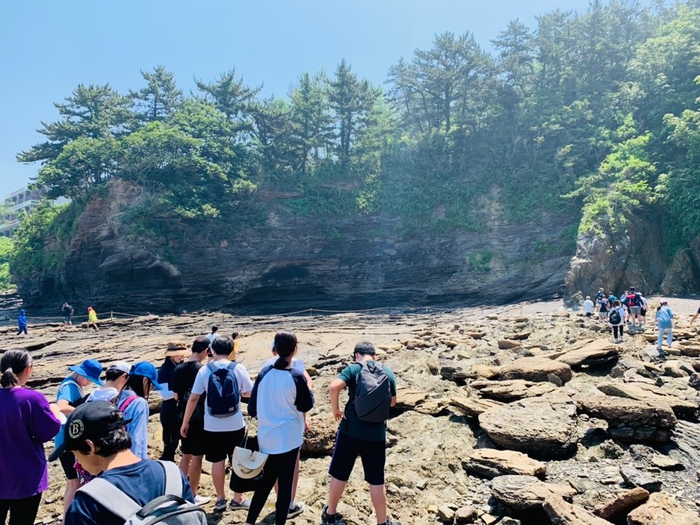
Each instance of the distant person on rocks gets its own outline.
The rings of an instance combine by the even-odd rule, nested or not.
[[[63,413],[70,414],[75,406],[83,401],[84,394],[83,389],[91,382],[103,387],[100,377],[102,370],[102,365],[96,360],[89,359],[79,365],[67,367],[72,373],[61,382],[57,395],[56,404]],[[80,487],[80,481],[75,467],[76,459],[72,453],[67,452],[58,458],[59,459],[67,480],[64,498],[64,515],[73,499],[75,492]],[[56,447],[60,447],[61,432],[56,437],[55,443]]]
[[[206,438],[204,427],[205,395],[203,394],[200,398],[190,418],[186,437],[182,437],[181,451],[182,455],[179,466],[188,479],[194,496],[195,504],[202,505],[208,504],[211,498],[198,495],[199,484],[201,476],[203,457],[206,451]],[[199,370],[203,367],[206,360],[210,342],[208,338],[202,336],[195,339],[191,348],[191,353],[188,359],[176,367],[173,373],[173,382],[172,389],[178,404],[178,421],[181,425],[184,418],[187,404]]]
[[[238,332],[233,332],[231,338],[233,342],[233,350],[228,359],[232,361],[235,360],[237,355],[238,355],[240,345],[240,341]]]
[[[345,368],[332,382],[329,389],[331,406],[335,420],[340,422],[329,470],[330,480],[328,505],[324,506],[322,512],[322,525],[346,525],[337,508],[353,468],[356,459],[359,455],[363,465],[365,481],[369,484],[370,497],[375,511],[377,523],[381,525],[401,525],[387,518],[385,483],[386,443],[386,423],[390,406],[396,405],[396,385],[393,372],[385,365],[381,365],[375,361],[376,350],[372,342],[361,342],[356,345],[353,353],[354,362]],[[371,390],[372,395],[365,395],[362,403],[356,396],[356,390],[359,383],[366,389],[370,388],[368,376],[375,378],[377,388]],[[340,409],[339,398],[340,392],[348,387],[349,399],[344,411]],[[379,405],[371,409],[366,405],[368,401],[380,401]],[[363,414],[357,413],[359,408]]]
[[[641,294],[635,291],[635,287],[630,287],[623,299],[622,303],[629,309],[630,319],[633,325],[641,325],[641,311],[642,305]]]
[[[668,305],[667,300],[661,300],[660,305],[655,316],[658,328],[657,350],[659,350],[662,357],[664,355],[662,349],[664,334],[666,334],[668,348],[671,348],[672,340],[673,318],[674,314]]]
[[[153,389],[160,391],[162,388],[157,379],[158,374],[154,365],[148,362],[138,362],[131,367],[126,386],[120,396],[120,405],[127,423],[127,430],[132,440],[131,451],[141,459],[148,459],[148,429],[149,407],[148,398]]]
[[[600,288],[599,289],[595,296],[594,301],[596,305],[598,305],[601,299],[605,298],[604,288]]]
[[[264,366],[256,380],[248,406],[249,415],[258,419],[258,441],[261,453],[269,454],[263,472],[263,478],[253,497],[246,521],[247,525],[254,525],[274,485],[278,483],[275,525],[283,525],[288,519],[298,515],[303,511],[303,505],[297,504],[293,507],[293,486],[301,446],[304,440],[303,436],[306,425],[304,415],[313,408],[315,402],[313,394],[304,375],[293,363],[293,359],[298,349],[296,336],[292,332],[280,331],[275,335],[274,348],[278,357],[272,366]]]
[[[606,322],[608,317],[609,308],[609,304],[607,299],[604,295],[598,302],[598,313],[600,322]]]
[[[641,303],[640,312],[640,326],[643,328],[646,324],[646,317],[648,306],[648,302],[646,298],[640,293],[640,299]]]
[[[48,487],[48,474],[47,463],[44,451],[44,443],[49,442],[59,431],[61,425],[59,419],[63,417],[56,405],[48,403],[45,396],[25,386],[33,371],[32,357],[26,350],[7,350],[0,360],[0,474],[0,524],[5,525],[9,513],[9,525],[33,525],[39,508],[42,494]]]
[[[72,317],[74,313],[74,308],[66,302],[64,302],[62,308],[63,317],[64,323],[67,327],[68,326],[72,325]]]
[[[100,331],[97,325],[97,320],[98,320],[96,311],[91,307],[88,307],[88,316],[87,329],[92,328],[96,331]]]
[[[609,305],[614,305],[612,304],[616,301],[618,301],[618,299],[614,294],[612,291],[610,291],[608,297],[608,301]]]
[[[187,405],[181,428],[181,437],[188,437],[190,420],[202,395],[206,394],[204,418],[204,426],[206,438],[206,460],[212,463],[211,475],[216,492],[215,510],[219,512],[226,510],[225,473],[225,460],[233,454],[234,448],[242,442],[245,432],[245,426],[240,396],[249,397],[253,387],[249,374],[244,366],[228,359],[233,351],[233,341],[228,337],[216,337],[211,345],[213,356],[212,360],[198,371]],[[251,503],[239,493],[235,493],[229,505],[230,510],[247,510]],[[235,385],[232,390],[222,387],[225,385]]]
[[[211,331],[211,333],[207,336],[210,342],[210,345],[218,336],[218,327],[216,326],[212,326]]]
[[[143,460],[131,452],[132,445],[130,436],[125,427],[126,419],[120,410],[106,401],[95,401],[79,407],[69,416],[63,441],[65,450],[72,451],[90,474],[99,478],[87,484],[78,491],[66,515],[66,525],[124,525],[125,517],[116,514],[99,499],[105,498],[109,501],[111,496],[96,491],[104,490],[98,483],[110,483],[135,503],[136,508],[143,507],[156,498],[166,494],[166,482],[178,488],[173,493],[192,504],[193,498],[189,486],[183,474],[172,463]]]
[[[692,327],[696,320],[700,314],[700,306],[697,311],[693,316],[690,321],[690,326]]]
[[[27,321],[26,310],[22,309],[19,314],[18,317],[18,330],[17,335],[19,335],[23,333],[27,336]]]
[[[625,318],[626,313],[624,308],[619,301],[614,301],[608,316],[609,322],[613,329],[614,343],[619,343],[623,342]],[[617,337],[619,332],[619,338]]]
[[[590,297],[591,296],[586,296],[586,298],[583,304],[585,316],[590,319],[592,315],[594,307],[594,304]]]
[[[176,367],[182,362],[184,357],[188,357],[190,353],[184,341],[174,341],[168,343],[165,354],[165,358],[158,371],[158,383],[162,386],[161,394],[163,401],[161,406],[160,417],[162,428],[162,436],[164,447],[160,460],[175,462],[175,454],[180,440],[179,436],[180,424],[177,415],[177,403],[173,389],[173,374]]]

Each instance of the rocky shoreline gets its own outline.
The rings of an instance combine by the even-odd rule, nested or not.
[[[326,392],[329,382],[348,360],[353,345],[361,339],[373,340],[397,376],[400,400],[389,423],[387,489],[391,514],[405,524],[472,523],[482,525],[613,524],[698,524],[698,477],[700,473],[700,425],[698,419],[700,376],[700,337],[688,325],[688,315],[697,306],[689,301],[676,309],[681,315],[675,331],[677,337],[666,361],[654,361],[647,352],[656,336],[652,327],[615,345],[605,327],[563,307],[560,302],[426,314],[302,316],[298,317],[235,317],[223,314],[142,317],[103,322],[99,334],[78,327],[30,326],[29,338],[15,337],[11,327],[3,329],[2,351],[20,346],[30,349],[36,361],[31,386],[52,397],[68,366],[89,357],[105,363],[120,359],[161,361],[166,344],[173,339],[191,340],[217,323],[225,335],[236,330],[242,335],[240,360],[254,375],[268,356],[272,335],[282,327],[296,331],[300,341],[300,354],[313,378],[318,405],[311,413],[298,496],[309,508],[289,523],[317,525],[327,494],[327,470],[335,429]],[[352,524],[372,523],[371,505],[358,463],[340,509]],[[38,523],[59,523],[63,483],[60,466],[51,465],[51,488],[45,493]],[[151,443],[153,456],[159,456],[158,401],[152,395]],[[243,524],[246,516],[231,511],[216,516],[209,507],[210,523]],[[203,495],[211,491],[210,477],[203,475]]]

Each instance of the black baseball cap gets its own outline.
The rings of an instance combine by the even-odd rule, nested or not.
[[[131,420],[125,420],[122,412],[108,401],[90,401],[79,406],[69,415],[65,424],[55,439],[56,449],[49,457],[49,461],[53,461],[59,458],[64,452],[75,450],[82,443],[87,440],[95,440],[105,437],[112,431],[123,427]]]

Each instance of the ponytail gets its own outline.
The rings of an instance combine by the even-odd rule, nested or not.
[[[5,352],[0,360],[0,371],[2,375],[0,379],[0,385],[2,388],[9,389],[20,385],[18,375],[24,372],[32,363],[31,355],[25,350],[10,350]]]
[[[274,369],[285,369],[289,367],[294,353],[297,347],[297,339],[294,333],[287,331],[280,331],[275,335],[274,344],[274,350],[279,357],[278,358],[274,365]]]

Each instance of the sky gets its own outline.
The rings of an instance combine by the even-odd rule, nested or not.
[[[333,71],[343,57],[349,62],[356,74],[377,84],[385,82],[389,67],[403,57],[409,59],[415,49],[429,49],[436,34],[450,31],[459,34],[470,31],[484,48],[515,18],[534,28],[537,16],[557,9],[585,11],[589,0],[161,0],[130,0],[108,1],[86,0],[26,0],[0,2],[0,156],[0,196],[20,188],[36,175],[39,166],[18,164],[15,155],[44,139],[36,130],[42,123],[59,119],[53,103],[64,100],[78,84],[109,84],[122,93],[142,87],[141,71],[162,65],[173,72],[180,87],[187,94],[194,86],[194,78],[208,81],[233,68],[249,85],[264,85],[263,95],[285,96],[301,72]]]

